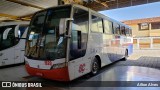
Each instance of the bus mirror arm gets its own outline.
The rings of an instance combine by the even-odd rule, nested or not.
[[[71,35],[66,35],[63,37],[71,38]]]
[[[19,25],[18,24],[15,28],[14,34],[15,32],[15,37],[18,38],[19,32],[18,34],[19,29]]]
[[[66,29],[68,25],[68,23],[66,22],[70,21],[68,22],[73,21],[73,18],[61,18],[59,24],[59,35],[61,35],[65,34],[67,30]],[[65,35],[67,37],[71,37],[69,35]]]

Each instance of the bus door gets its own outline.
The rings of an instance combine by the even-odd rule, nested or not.
[[[70,53],[69,58],[70,62],[69,63],[70,79],[76,78],[83,75],[88,72],[85,70],[90,70],[86,68],[88,67],[86,66],[89,66],[89,63],[86,62],[88,62],[87,58],[85,58],[86,51],[87,47],[88,31],[88,23],[89,15],[87,11],[75,8],[74,11],[73,20],[74,18],[72,25],[71,34],[70,49]]]
[[[3,40],[2,44],[3,44],[2,50],[0,54],[1,54],[2,65],[5,65],[14,64],[14,46],[13,48],[14,44],[15,37],[14,32],[14,28],[8,28],[4,31],[3,36]]]

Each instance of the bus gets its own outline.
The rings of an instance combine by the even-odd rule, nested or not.
[[[131,34],[131,28],[128,26],[122,23],[112,19],[104,15],[98,13],[88,8],[78,5],[70,4],[72,5],[63,5],[46,9],[35,13],[32,18],[28,31],[26,43],[25,54],[25,68],[29,75],[34,76],[40,77],[53,80],[62,81],[70,81],[89,73],[93,75],[97,74],[100,69],[104,66],[112,63],[123,58],[125,59],[132,53],[133,41]]]
[[[26,21],[22,21],[18,22],[14,21],[15,22],[4,22],[0,23],[0,66],[4,66],[13,64],[24,63],[24,59],[25,45],[25,40],[27,33],[27,28],[29,24],[30,23]]]

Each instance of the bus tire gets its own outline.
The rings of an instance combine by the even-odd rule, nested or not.
[[[125,52],[124,61],[126,61],[128,57],[128,50],[126,48]]]
[[[98,58],[94,58],[91,68],[91,73],[92,75],[96,75],[99,71],[100,67],[100,65],[97,59]]]

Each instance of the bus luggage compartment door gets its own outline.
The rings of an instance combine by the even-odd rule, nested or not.
[[[20,49],[15,49],[14,58],[14,62],[17,63],[21,63],[21,53]]]
[[[7,65],[14,64],[14,48],[10,47],[12,48],[9,48],[5,50],[4,49],[1,53],[3,54],[1,57],[2,62],[2,66]]]

